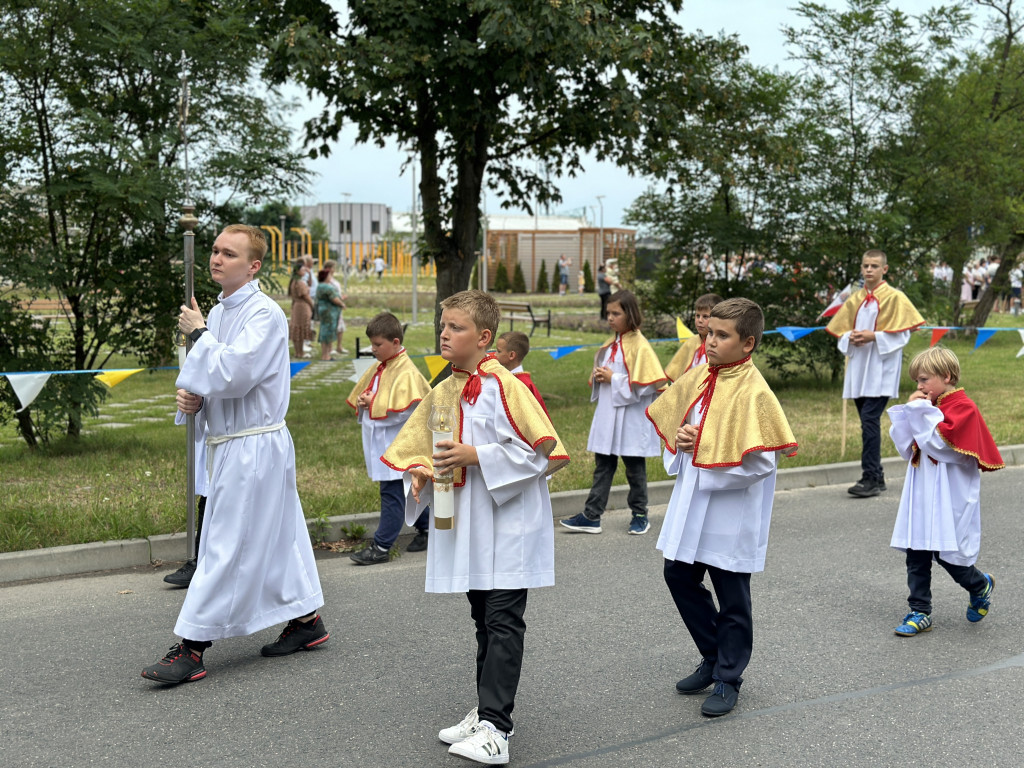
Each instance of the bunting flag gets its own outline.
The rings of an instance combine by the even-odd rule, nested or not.
[[[123,381],[127,378],[145,369],[139,368],[137,369],[132,369],[116,370],[96,375],[95,378],[105,384],[108,388],[112,388]]]
[[[931,336],[930,347],[934,347],[943,337],[950,329],[948,328],[933,328]]]
[[[423,357],[427,366],[430,375],[429,378],[432,381],[441,373],[448,364],[448,361],[439,355],[430,355]]]
[[[553,359],[557,360],[581,348],[580,346],[568,346],[564,347],[560,347],[550,350],[549,353]]]
[[[974,348],[975,350],[985,343],[987,341],[996,333],[998,329],[990,328],[982,328],[978,330],[977,339]]]
[[[1024,343],[1024,329],[1018,329],[1018,334],[1019,332],[1021,339],[1023,345]],[[1024,346],[1022,346],[1021,350],[1017,353],[1016,357],[1019,358],[1024,355]]]
[[[311,361],[302,361],[298,362],[290,362],[290,378],[294,377],[298,373],[309,365]]]
[[[22,406],[17,412],[23,411],[30,406],[50,377],[51,373],[33,373],[29,374],[5,374]]]
[[[694,335],[685,325],[679,317],[676,317],[676,323],[677,337],[679,341],[683,341],[693,336]]]
[[[361,357],[353,359],[353,363],[355,370],[354,374],[348,378],[349,381],[358,382],[362,377],[365,371],[377,363],[377,359],[373,357],[365,358]]]
[[[794,342],[817,329],[812,327],[802,327],[784,326],[777,329],[780,334],[790,342]]]

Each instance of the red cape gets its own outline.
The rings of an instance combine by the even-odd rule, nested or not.
[[[550,415],[546,407],[544,400],[539,391],[534,384],[528,372],[523,371],[518,373],[514,374],[518,379],[524,383],[534,396],[550,420]]]
[[[943,413],[943,420],[938,426],[938,432],[948,445],[959,453],[971,456],[975,458],[981,471],[995,471],[1006,466],[985,422],[976,405],[966,394],[962,387],[939,396],[936,404]]]

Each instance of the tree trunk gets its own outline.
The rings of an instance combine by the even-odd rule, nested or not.
[[[37,449],[38,443],[28,408],[16,413],[18,425],[18,430],[30,449]]]
[[[975,308],[970,324],[979,328],[984,326],[994,306],[995,298],[1000,289],[1008,285],[1010,272],[1014,265],[1017,255],[1024,244],[1024,237],[1015,234],[1001,251],[1000,263],[991,283],[979,297],[979,301]]]

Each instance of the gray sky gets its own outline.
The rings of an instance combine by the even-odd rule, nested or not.
[[[319,202],[373,202],[387,204],[397,211],[409,210],[413,194],[411,172],[400,173],[405,156],[394,144],[384,149],[354,143],[355,130],[346,128],[329,158],[309,163],[319,175],[308,196],[292,202],[304,204]],[[680,22],[685,29],[699,29],[709,34],[735,33],[749,49],[749,58],[754,64],[785,69],[789,67],[781,29],[783,24],[794,25],[800,20],[791,9],[797,5],[793,0],[685,0]],[[622,226],[624,210],[650,185],[646,179],[632,177],[613,163],[584,160],[585,172],[573,179],[564,179],[559,183],[564,201],[552,213],[585,207],[596,224],[599,216],[589,209],[598,207],[597,195],[604,195],[604,226],[609,227]],[[913,16],[941,4],[940,0],[893,0],[892,5]],[[305,106],[296,116],[296,123],[318,113],[318,107],[300,96]],[[492,193],[487,196],[486,209],[494,214],[499,211],[499,198]],[[834,9],[846,7],[845,0],[816,0]]]

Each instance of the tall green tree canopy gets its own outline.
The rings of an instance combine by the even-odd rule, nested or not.
[[[188,56],[192,98],[188,127],[192,197],[205,217],[214,199],[250,201],[288,195],[302,186],[306,173],[280,117],[280,103],[253,84],[262,62],[268,17],[259,15],[263,6],[234,0],[9,0],[0,7],[0,90],[0,272],[7,287],[0,324],[0,369],[96,369],[118,352],[152,364],[169,356],[176,307],[181,303],[181,236],[177,224],[185,198],[182,136],[179,127],[180,55]],[[63,300],[65,322],[49,324],[37,356],[20,358],[17,317],[25,301],[42,295]],[[88,377],[65,376],[53,385],[70,387],[62,406],[68,433],[77,435],[83,412],[103,393]],[[215,293],[202,268],[209,233],[199,233],[196,286],[206,287],[206,309]],[[12,393],[3,390],[4,414],[15,404]]]
[[[682,3],[651,0],[455,0],[446,3],[415,0],[353,0],[344,19],[320,0],[294,0],[286,4],[294,19],[280,39],[269,72],[280,81],[291,75],[327,101],[323,114],[306,124],[313,154],[326,154],[346,123],[357,125],[359,141],[381,144],[390,137],[419,157],[425,254],[437,263],[437,302],[466,287],[477,252],[481,189],[485,183],[503,199],[503,205],[528,208],[561,199],[552,178],[582,171],[581,153],[589,151],[639,168],[645,143],[688,116],[678,105],[691,109],[705,101],[711,85],[704,77],[704,61],[717,53],[716,42],[684,33],[672,19]],[[668,89],[677,88],[686,98],[663,100]]]

